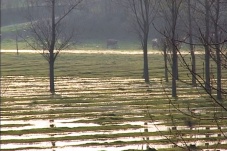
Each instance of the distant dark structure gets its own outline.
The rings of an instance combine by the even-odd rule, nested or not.
[[[118,47],[118,40],[114,39],[107,39],[106,44],[107,42],[107,49],[110,49],[108,48],[113,49],[117,49]]]

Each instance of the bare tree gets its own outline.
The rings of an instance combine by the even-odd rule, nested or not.
[[[208,92],[211,93],[210,78],[210,48],[209,44],[210,30],[210,9],[211,5],[209,1],[210,0],[205,0],[205,34],[203,39],[204,39],[205,56],[205,80],[206,78],[205,83],[205,87]]]
[[[156,5],[156,0],[125,0],[124,3],[125,9],[126,7],[132,17],[132,21],[133,27],[137,34],[141,44],[143,51],[143,61],[144,59],[143,68],[143,76],[146,83],[149,83],[149,74],[148,55],[148,46],[149,36],[150,26],[155,17],[156,11],[155,7]]]
[[[220,6],[222,6],[221,0],[214,0],[216,1],[208,0],[201,0],[194,3],[200,4],[196,10],[198,14],[202,15],[198,17],[203,17],[198,24],[200,38],[202,42],[201,46],[202,45],[205,50],[206,74],[204,78],[200,73],[196,73],[190,65],[191,64],[185,56],[179,53],[178,58],[181,62],[183,67],[188,70],[191,75],[195,79],[197,84],[194,90],[198,90],[198,94],[201,94],[200,98],[196,99],[194,106],[191,101],[187,101],[182,104],[177,101],[182,101],[180,97],[176,100],[176,99],[169,98],[170,106],[169,114],[170,116],[169,120],[172,122],[173,126],[169,134],[165,135],[165,138],[178,147],[188,151],[197,150],[205,148],[204,146],[200,146],[196,141],[200,141],[199,136],[193,145],[191,140],[186,137],[184,129],[177,129],[177,123],[181,120],[181,122],[185,124],[195,136],[198,135],[202,135],[195,132],[196,128],[203,126],[205,126],[207,132],[206,133],[205,137],[214,140],[215,145],[209,145],[209,141],[203,138],[200,140],[207,141],[206,145],[206,149],[214,149],[225,148],[220,145],[223,140],[226,140],[226,133],[223,128],[226,124],[226,118],[227,109],[224,103],[219,100],[224,97],[226,101],[226,83],[222,82],[221,69],[222,67],[224,71],[224,68],[221,58],[226,58],[224,51],[220,48],[224,48],[225,43],[227,39],[223,39],[223,35],[225,24],[221,24],[221,19],[223,19],[220,14]],[[211,73],[211,63],[215,62],[217,67],[213,74],[217,74],[216,78],[210,79]],[[217,98],[214,93],[211,93],[211,89],[216,89],[217,93]],[[213,132],[209,127],[216,127],[217,131]],[[179,81],[187,84],[187,82],[179,78]],[[181,119],[176,114],[177,111],[182,117]],[[192,41],[188,40],[190,45],[194,45]],[[211,62],[210,56],[215,61]],[[212,26],[214,30],[212,34],[211,33]],[[187,134],[191,135],[189,130]],[[211,54],[214,49],[215,53]],[[213,134],[218,136],[210,136]],[[207,75],[209,75],[209,80],[207,76]],[[191,8],[194,6],[190,6]],[[224,14],[226,15],[226,11]],[[203,102],[197,101],[199,100]]]
[[[173,56],[172,57],[172,97],[176,97],[177,95],[176,85],[176,81],[178,78],[178,58],[177,53],[178,49],[176,41],[177,38],[175,37],[177,36],[176,33],[177,20],[179,13],[179,9],[182,2],[181,0],[175,1],[176,0],[172,0],[171,3],[171,9],[172,23],[171,30],[172,34],[171,35],[172,51]]]
[[[199,32],[194,34],[198,36],[200,40],[201,44],[197,43],[196,45],[201,45],[204,47],[205,51],[205,68],[204,81],[206,89],[210,94],[212,89],[216,90],[217,96],[217,98],[221,99],[221,89],[222,81],[221,83],[222,76],[222,72],[221,68],[224,68],[223,63],[222,63],[225,57],[224,52],[225,51],[224,42],[223,36],[226,31],[224,29],[225,26],[223,22],[224,20],[224,14],[226,14],[225,7],[225,2],[221,0],[219,1],[201,0],[197,2],[194,2],[194,7],[191,3],[191,5],[190,9],[194,9],[195,10],[197,15],[193,16],[192,19],[194,20],[198,19],[197,20],[195,24],[198,26],[196,27]],[[212,68],[211,70],[212,65],[210,62],[211,57],[216,62],[217,72],[216,76],[216,80],[214,79],[214,75],[212,75]],[[193,41],[189,41],[189,45],[193,45]],[[218,85],[216,87],[211,83],[214,82]],[[193,69],[193,67],[191,72],[196,73]],[[193,56],[192,58],[192,66],[193,64]],[[189,35],[193,35],[191,34],[189,33]],[[214,52],[213,50],[215,50],[215,54]]]
[[[31,38],[27,39],[25,39],[26,41],[33,49],[38,50],[42,49],[41,55],[48,61],[49,65],[49,72],[50,90],[51,94],[55,94],[54,69],[54,65],[55,61],[61,50],[67,47],[71,39],[74,35],[74,33],[72,30],[71,34],[64,34],[62,25],[63,21],[69,14],[71,12],[83,1],[81,0],[67,0],[63,2],[59,0],[48,0],[50,1],[42,0],[44,1],[39,1],[39,5],[40,5],[46,9],[45,14],[42,19],[34,19],[34,17],[29,14],[30,24],[30,26]],[[34,7],[35,7],[33,2],[32,4],[34,5],[28,5],[31,12]],[[64,10],[56,12],[56,7],[60,7]],[[32,2],[34,1],[29,1]]]
[[[188,20],[189,28],[188,26],[189,31],[188,29],[189,35],[189,42],[191,57],[191,64],[192,72],[195,73],[196,73],[196,64],[195,55],[193,42],[193,38],[192,23],[192,17],[191,4],[191,0],[188,0],[187,4],[188,10]],[[194,76],[192,74],[192,85],[195,86],[196,86],[196,80]]]
[[[216,76],[217,82],[217,90],[216,88],[217,94],[217,99],[220,100],[222,99],[222,95],[221,91],[222,87],[221,78],[222,80],[221,73],[221,49],[220,45],[221,41],[220,37],[221,35],[219,24],[220,20],[220,0],[215,0],[214,5],[214,16],[212,16],[212,18],[214,26],[214,40],[216,52],[216,59],[215,59],[217,67],[217,78]]]
[[[177,27],[179,15],[180,8],[182,3],[182,0],[166,0],[164,4],[163,1],[160,1],[161,10],[162,16],[165,22],[166,22],[165,27],[166,25],[164,33],[162,33],[166,38],[167,39],[166,41],[167,45],[169,48],[172,55],[171,62],[172,74],[171,72],[172,78],[172,97],[177,97],[177,89],[176,80],[178,80],[178,56],[177,54],[179,50],[179,41],[180,43],[179,37],[177,33]]]

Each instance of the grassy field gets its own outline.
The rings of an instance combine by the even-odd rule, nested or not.
[[[186,145],[195,144],[200,149],[210,148],[222,149],[227,148],[226,144],[227,121],[216,117],[226,117],[226,111],[224,111],[213,102],[200,87],[194,88],[188,84],[190,77],[183,64],[179,63],[179,76],[182,81],[177,81],[178,89],[178,98],[171,98],[171,82],[168,83],[164,82],[164,69],[163,56],[159,54],[149,54],[150,84],[145,84],[142,78],[142,74],[143,64],[142,55],[123,54],[72,54],[62,53],[57,59],[55,63],[56,89],[56,96],[51,96],[48,91],[48,64],[40,54],[21,53],[17,55],[13,53],[1,53],[1,59],[2,84],[1,117],[3,122],[1,124],[2,146],[2,150],[13,150],[9,146],[22,150],[37,149],[55,149],[71,147],[80,150],[81,148],[95,150],[108,150],[113,147],[117,150],[140,150],[144,149],[147,144],[151,147],[158,148],[158,150],[185,150]],[[203,55],[197,55],[197,72],[203,77]],[[181,111],[190,115],[195,114],[197,118],[189,117],[179,111]],[[184,146],[184,149],[174,146],[169,140],[181,146]],[[226,89],[227,85],[226,80],[223,80],[223,88]],[[227,73],[223,72],[223,77],[227,77]],[[190,60],[188,55],[186,55],[186,60]],[[226,99],[223,103],[226,107]],[[213,67],[212,72],[216,73]],[[208,120],[213,119],[215,114],[215,120]]]
[[[77,50],[107,50],[106,41],[106,39],[89,40],[89,39],[87,40],[83,40],[79,42],[73,43],[69,43],[70,46],[66,49]],[[134,40],[133,42],[128,40],[119,40],[118,44],[118,48],[116,49],[123,50],[140,50],[141,46],[140,46],[139,42]],[[16,36],[16,34],[14,39],[3,39],[1,43],[1,45],[2,49],[7,50],[13,49],[13,50],[17,49],[16,46],[16,39],[15,41]],[[22,39],[18,41],[18,46],[19,50],[29,49],[33,49],[29,46],[29,44],[24,41]],[[149,46],[151,49],[151,44]]]

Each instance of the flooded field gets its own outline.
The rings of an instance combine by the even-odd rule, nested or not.
[[[171,148],[175,146],[167,141],[166,137],[169,131],[173,127],[166,120],[164,114],[168,114],[168,106],[169,102],[167,98],[169,92],[163,89],[161,79],[152,79],[150,85],[144,84],[143,80],[137,79],[109,78],[111,79],[90,78],[64,77],[56,79],[56,89],[58,90],[54,96],[49,94],[47,77],[6,76],[2,78],[2,111],[1,128],[2,134],[1,138],[2,142],[1,147],[2,150],[54,150],[58,151],[63,150],[105,150],[110,151],[112,150],[145,149],[149,146],[157,149]],[[208,138],[205,133],[201,134],[188,134],[184,138],[191,138],[193,144],[205,146],[205,143],[216,144],[213,140],[204,141],[203,138]],[[195,94],[198,91],[186,86],[179,89],[182,93],[179,98],[190,100],[190,97],[182,92],[188,89]],[[226,134],[227,127],[222,127],[224,134],[209,134],[209,137],[218,138]],[[187,126],[182,124],[176,127],[180,130],[191,130]],[[194,126],[194,131],[202,130],[202,126]],[[215,132],[216,125],[210,125],[210,128]],[[220,140],[219,144],[226,144],[227,140]],[[177,141],[178,145],[184,145],[181,141]]]
[[[109,143],[117,141],[141,141],[144,139],[142,135],[137,137],[132,137],[110,138],[106,139],[102,138],[98,139],[78,140],[73,141],[69,140],[56,141],[54,144],[50,142],[42,142],[26,143],[26,140],[30,140],[46,138],[61,138],[81,136],[106,135],[110,134],[112,135],[132,133],[140,133],[144,131],[144,121],[136,121],[130,120],[133,116],[130,110],[137,108],[129,104],[133,102],[133,100],[127,100],[133,98],[138,100],[150,95],[147,93],[142,91],[138,93],[133,93],[137,89],[141,89],[148,88],[148,86],[142,84],[143,82],[137,79],[124,79],[115,78],[107,80],[103,80],[96,78],[91,78],[87,79],[83,78],[72,78],[70,77],[58,78],[56,82],[56,88],[61,91],[54,96],[50,96],[47,91],[48,83],[47,78],[35,77],[27,77],[19,76],[17,77],[10,76],[2,78],[2,91],[3,89],[2,97],[8,98],[2,102],[2,115],[1,129],[3,132],[12,131],[28,131],[33,129],[64,128],[86,127],[85,128],[91,127],[89,131],[68,132],[52,133],[47,132],[42,134],[36,134],[6,135],[2,135],[2,140],[8,142],[1,145],[2,149],[11,149],[30,148],[30,147],[62,149],[62,147],[66,148],[71,146],[75,146],[102,142]],[[97,130],[93,131],[92,128],[107,125],[111,127],[112,123],[118,127],[117,131],[113,129],[107,130]],[[105,123],[105,119],[97,123],[97,119],[104,116],[109,117],[113,117],[113,120]],[[11,143],[7,140],[25,140],[25,143]],[[155,127],[151,124],[145,126],[151,131],[157,131]],[[143,108],[136,110],[139,113],[143,113]],[[121,118],[129,118],[128,122],[123,121]],[[121,106],[121,103],[126,103],[126,100],[129,105]],[[120,121],[114,119],[115,116],[119,116]],[[120,128],[126,125],[130,128],[124,129]],[[136,117],[141,119],[145,116],[141,115]],[[52,111],[56,111],[54,114],[48,114]],[[67,114],[67,110],[71,110],[73,111]],[[125,146],[123,147],[119,147],[120,149],[128,148]],[[68,97],[71,102],[66,102]],[[59,103],[62,99],[67,99],[64,101]],[[168,129],[165,125],[162,129]],[[162,138],[153,137],[157,140]],[[33,112],[39,112],[39,114],[31,113]],[[68,115],[71,118],[64,118]],[[77,102],[79,98],[81,102]],[[128,111],[130,114],[126,115]],[[135,145],[134,148],[139,146]]]
[[[192,88],[189,84],[188,71],[180,66],[180,77],[184,82],[178,81],[177,98],[171,98],[171,83],[164,82],[163,77],[164,75],[163,64],[158,64],[153,62],[162,62],[162,57],[160,53],[156,52],[149,55],[150,58],[151,70],[150,84],[145,84],[141,77],[142,66],[141,53],[137,52],[109,52],[100,51],[91,54],[87,52],[73,53],[62,53],[58,59],[55,67],[56,75],[55,84],[56,94],[51,96],[49,92],[48,67],[41,55],[34,53],[26,53],[18,55],[11,53],[3,53],[1,84],[1,150],[18,150],[69,151],[74,150],[85,151],[89,150],[96,151],[102,151],[145,150],[149,147],[159,150],[176,151],[188,150],[188,148],[193,147],[202,150],[224,150],[227,146],[227,129],[226,112],[214,102],[204,91],[201,87]],[[224,91],[227,87],[227,79],[222,79]],[[200,67],[198,73],[203,75],[201,58]],[[226,96],[224,95],[223,105],[226,106]],[[227,73],[223,73],[224,78]]]

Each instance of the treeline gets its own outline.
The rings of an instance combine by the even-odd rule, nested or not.
[[[122,6],[115,1],[111,0],[84,0],[78,9],[76,9],[66,17],[64,21],[67,26],[66,32],[71,32],[71,30],[76,30],[81,40],[82,39],[100,39],[104,40],[105,39],[112,38],[120,40],[129,40],[137,38],[135,34],[131,24],[129,20],[129,15]],[[38,20],[44,17],[48,17],[47,6],[41,1],[32,1],[35,3],[31,3],[31,1],[21,0],[2,0],[2,26],[13,25],[15,24],[29,22],[28,15],[32,16],[33,20]],[[57,10],[56,8],[57,14],[64,10],[64,2],[60,1]],[[150,37],[157,37],[158,32],[152,27],[151,28]]]

